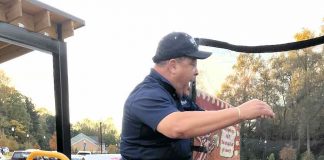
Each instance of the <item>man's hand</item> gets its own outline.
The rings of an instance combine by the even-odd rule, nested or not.
[[[253,99],[253,100],[248,101],[244,103],[237,107],[241,108],[240,109],[241,119],[244,120],[249,120],[261,117],[262,118],[274,118],[275,116],[275,115],[271,107],[266,103],[257,99]]]

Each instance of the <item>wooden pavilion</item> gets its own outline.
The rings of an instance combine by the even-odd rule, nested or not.
[[[0,0],[0,64],[30,52],[36,50],[51,54],[53,57],[54,86],[55,96],[56,120],[57,142],[57,151],[63,153],[71,159],[71,141],[70,130],[69,107],[68,84],[67,59],[67,46],[63,39],[74,35],[74,30],[84,26],[85,22],[81,19],[55,8],[36,0]]]

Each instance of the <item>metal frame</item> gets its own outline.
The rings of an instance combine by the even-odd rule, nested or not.
[[[69,107],[68,84],[67,56],[67,51],[66,44],[62,38],[62,25],[58,24],[57,30],[58,36],[58,40],[52,39],[39,33],[30,32],[22,28],[12,25],[6,23],[0,22],[0,41],[3,41],[12,44],[30,49],[35,50],[43,51],[52,54],[53,58],[54,85],[55,97],[56,119],[57,145],[57,151],[62,153],[66,155],[71,160],[71,141],[70,128]]]

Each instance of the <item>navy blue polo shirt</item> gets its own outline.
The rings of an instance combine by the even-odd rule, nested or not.
[[[120,150],[121,148],[121,154],[124,159],[191,159],[191,139],[170,139],[157,131],[157,126],[162,119],[173,112],[184,111],[184,109],[174,89],[171,85],[168,80],[163,77],[153,69],[152,69],[150,73],[130,94],[124,105],[124,109],[122,126],[121,143]]]

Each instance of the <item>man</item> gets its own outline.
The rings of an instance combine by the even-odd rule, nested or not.
[[[125,103],[123,117],[121,140],[121,154],[124,159],[172,159],[176,160],[185,159],[191,159],[191,143],[190,138],[207,134],[214,131],[240,122],[240,121],[252,119],[260,117],[273,117],[274,114],[270,106],[259,100],[251,100],[237,107],[216,111],[186,111],[181,103],[181,98],[184,97],[190,81],[194,80],[198,74],[197,67],[197,59],[205,59],[209,57],[211,53],[199,51],[198,46],[193,38],[186,33],[178,32],[174,32],[165,36],[160,42],[153,60],[155,65],[151,72],[131,93]]]

